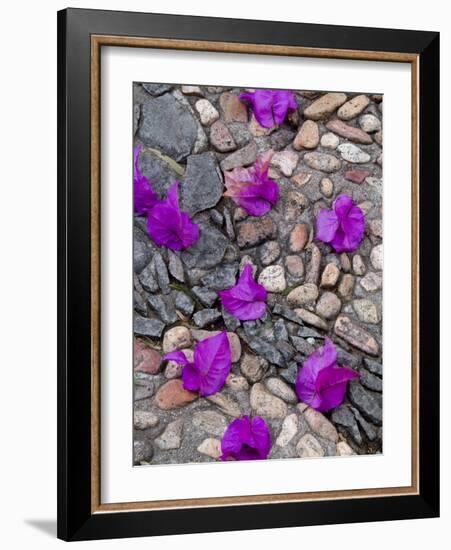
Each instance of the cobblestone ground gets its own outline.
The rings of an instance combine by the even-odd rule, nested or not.
[[[298,108],[281,126],[269,130],[259,126],[249,110],[237,98],[244,89],[153,84],[134,84],[134,142],[143,146],[138,165],[162,199],[173,180],[180,180],[181,205],[201,228],[198,243],[180,254],[155,246],[147,235],[145,218],[135,216],[134,241],[135,354],[134,359],[134,464],[200,462],[218,460],[221,436],[233,418],[246,414],[263,416],[270,428],[273,445],[270,458],[314,457],[382,452],[382,95],[296,91]],[[325,336],[329,336],[338,348],[338,362],[358,370],[361,378],[349,384],[344,404],[324,415],[300,402],[293,388],[299,366],[314,349],[323,345]],[[174,349],[191,350],[195,342],[220,329],[229,331],[233,367],[223,391],[204,399],[182,389],[180,366],[160,360],[163,354]],[[280,200],[268,214],[259,218],[249,217],[224,194],[223,171],[253,164],[257,156],[270,148],[274,150],[269,176],[279,182]],[[320,208],[330,208],[337,195],[350,194],[366,215],[365,239],[354,254],[336,254],[329,246],[314,239],[314,219]],[[216,291],[233,286],[244,264],[253,263],[258,281],[268,289],[268,308],[264,319],[240,323],[222,310]]]

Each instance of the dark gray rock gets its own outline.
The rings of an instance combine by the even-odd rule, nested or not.
[[[196,286],[191,289],[194,295],[203,305],[207,307],[211,307],[217,298],[217,293],[209,288],[198,286]]]
[[[168,157],[155,150],[145,148],[140,152],[139,159],[139,167],[143,175],[145,175],[152,185],[152,189],[156,192],[160,199],[166,198],[168,189],[175,181],[183,178],[184,171],[183,167]]]
[[[224,208],[224,212],[223,212],[225,223],[225,227],[226,233],[229,238],[232,242],[235,238],[235,231],[233,223],[230,212],[228,208]]]
[[[134,317],[134,334],[142,336],[147,336],[152,338],[156,338],[160,337],[163,331],[164,327],[164,323],[157,319],[148,319],[135,314]]]
[[[142,271],[139,276],[139,280],[143,288],[149,292],[153,293],[157,291],[159,287],[156,278],[155,270],[155,266],[152,260]]]
[[[382,379],[369,372],[365,369],[361,369],[360,374],[360,381],[362,385],[369,389],[374,391],[381,392],[383,388]]]
[[[147,308],[145,300],[143,299],[141,295],[138,291],[134,290],[134,310],[141,315],[146,316],[147,314]]]
[[[221,227],[223,225],[224,219],[223,215],[217,210],[216,209],[212,209],[210,212],[210,217],[213,222],[214,223],[219,227]]]
[[[336,345],[337,353],[337,359],[339,364],[348,366],[355,369],[360,366],[361,362],[361,357],[357,354],[353,354],[349,353],[342,348]]]
[[[308,342],[304,338],[296,336],[291,336],[291,340],[296,349],[303,355],[306,356],[310,355],[315,349],[312,345]]]
[[[382,409],[378,400],[372,393],[364,389],[360,383],[356,381],[352,381],[349,385],[348,394],[350,400],[353,404],[363,415],[369,421],[377,425],[382,425]]]
[[[270,344],[262,339],[254,335],[250,331],[244,332],[246,333],[241,332],[240,335],[247,344],[256,354],[261,356],[271,363],[281,367],[286,367],[286,361],[283,356],[281,352],[274,346]]]
[[[271,148],[276,151],[279,151],[283,149],[292,142],[295,136],[295,132],[287,128],[281,128],[273,133],[270,138]]]
[[[274,336],[277,342],[278,341],[288,341],[288,332],[286,328],[285,323],[282,319],[278,319],[274,324],[273,328]]]
[[[279,350],[283,357],[285,361],[286,362],[290,361],[295,356],[296,352],[295,348],[288,342],[283,340],[279,341],[275,341],[275,347]]]
[[[229,264],[221,265],[212,272],[202,277],[201,280],[202,284],[211,289],[216,290],[221,290],[229,288],[235,285],[236,281],[236,277],[238,270],[238,263],[233,263]]]
[[[135,273],[140,273],[149,262],[152,256],[153,252],[153,247],[150,242],[149,238],[140,229],[135,226],[133,232],[134,230],[133,251],[133,261],[134,269]]]
[[[294,311],[287,307],[279,304],[275,304],[272,310],[274,314],[279,315],[287,319],[288,320],[298,324],[303,325],[303,321],[302,320]]]
[[[180,258],[177,254],[170,250],[168,250],[168,268],[169,272],[174,278],[180,282],[184,283],[184,273],[183,264]]]
[[[180,311],[187,316],[191,316],[194,310],[195,306],[193,299],[184,292],[182,291],[174,291],[175,299],[175,308]]]
[[[151,98],[142,105],[140,128],[138,132],[139,137],[143,143],[150,147],[156,148],[177,161],[184,159],[191,153],[197,140],[198,132],[198,124],[187,106],[177,101],[171,94],[167,93],[155,98]]]
[[[254,163],[257,157],[257,144],[253,141],[249,143],[249,144],[228,156],[221,162],[221,169],[224,171],[228,171],[233,169],[237,167],[248,166]]]
[[[293,385],[295,385],[299,369],[297,363],[293,362],[292,362],[287,366],[289,367],[278,369],[278,374],[288,382]]]
[[[155,252],[153,258],[155,274],[159,287],[164,294],[169,294],[170,290],[169,284],[170,282],[168,270],[162,256],[159,252]]]
[[[363,361],[365,368],[373,374],[377,375],[381,377],[382,377],[383,373],[383,369],[382,364],[378,362],[368,358],[364,357]]]
[[[308,338],[323,339],[324,337],[316,330],[312,328],[306,327],[302,327],[298,330],[297,335],[304,338]]]
[[[209,324],[210,324],[216,321],[221,317],[221,312],[217,309],[204,309],[197,312],[193,315],[193,320],[197,327],[202,328]]]
[[[344,404],[339,407],[333,410],[331,417],[333,423],[340,426],[345,429],[356,443],[357,445],[361,445],[363,440],[355,417],[352,412],[349,406]]]
[[[198,155],[191,155],[187,161],[187,167],[181,189],[181,207],[192,216],[198,212],[214,207],[219,201],[223,192],[223,186],[222,177],[214,154],[210,152],[206,152]]]
[[[367,437],[370,441],[374,441],[376,439],[377,435],[377,431],[375,427],[366,421],[363,417],[355,407],[351,407],[351,409],[353,413],[359,424],[365,433]]]
[[[150,94],[155,97],[159,96],[171,90],[172,86],[167,84],[163,84],[157,83],[158,84],[146,83],[142,83],[142,87]]]
[[[202,269],[214,267],[220,263],[225,253],[228,244],[228,240],[220,231],[210,224],[203,222],[199,224],[200,233],[198,241],[190,248],[182,252],[182,260],[188,268],[195,268]]]
[[[224,323],[228,331],[233,332],[237,331],[235,330],[241,325],[240,321],[230,314],[229,314],[223,307],[221,311],[224,322]]]
[[[134,106],[133,113],[133,132],[135,135],[138,128],[140,116],[140,106],[139,104],[135,104]]]
[[[149,304],[153,310],[157,313],[161,320],[167,325],[174,323],[179,319],[176,313],[174,301],[172,295],[168,295],[156,294],[155,295],[149,294],[147,299]]]

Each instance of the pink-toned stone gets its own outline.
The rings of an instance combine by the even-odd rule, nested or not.
[[[296,255],[290,255],[286,257],[285,262],[286,267],[290,275],[294,277],[301,277],[304,273],[304,265],[303,261],[301,257]]]
[[[294,175],[291,179],[296,185],[301,186],[306,185],[310,180],[312,176],[312,173],[306,172],[301,172],[299,173]]]
[[[337,431],[333,425],[324,415],[317,411],[309,407],[304,412],[304,417],[312,430],[322,437],[336,443],[338,440],[338,435]]]
[[[371,334],[355,323],[348,317],[344,315],[340,315],[335,322],[334,330],[337,335],[345,340],[355,347],[371,355],[377,355],[379,351],[379,345]]]
[[[293,147],[298,150],[307,149],[313,149],[317,147],[320,139],[319,132],[318,124],[312,120],[306,120],[302,125],[300,129],[293,142]]]
[[[346,180],[359,184],[363,183],[366,177],[370,176],[370,172],[363,170],[355,169],[353,170],[348,170],[345,174],[344,176]]]
[[[370,135],[359,128],[353,127],[338,119],[335,119],[330,121],[326,124],[326,128],[342,137],[349,139],[351,141],[363,144],[372,144],[372,139]]]
[[[134,371],[143,372],[149,374],[157,374],[161,368],[161,355],[158,351],[147,346],[139,339],[134,339]]]
[[[308,225],[303,223],[304,224],[297,224],[293,229],[290,234],[289,242],[290,250],[293,252],[299,252],[303,250],[308,240],[309,236],[309,229]]]
[[[237,146],[232,135],[227,127],[222,121],[218,120],[212,124],[210,131],[210,141],[215,148],[220,152],[229,152],[235,150]]]
[[[229,92],[224,92],[220,97],[219,101],[222,112],[223,110],[224,120],[227,122],[247,122],[248,119],[246,106],[240,101],[237,95]]]
[[[304,111],[305,118],[314,120],[318,120],[326,118],[330,115],[347,100],[347,96],[343,93],[337,93],[334,92],[330,93],[326,93],[317,99],[308,107]]]
[[[267,216],[255,218],[251,221],[248,221],[241,223],[238,229],[237,239],[237,243],[240,248],[246,248],[255,246],[266,240],[275,238],[277,232],[277,228],[273,220]]]
[[[291,176],[298,162],[298,156],[295,152],[291,151],[281,151],[274,154],[271,160],[271,165],[279,169],[282,174],[287,177]]]
[[[155,402],[158,407],[163,410],[170,410],[182,407],[192,402],[198,398],[198,393],[185,390],[181,379],[175,379],[167,382],[160,387],[157,392],[155,398]]]

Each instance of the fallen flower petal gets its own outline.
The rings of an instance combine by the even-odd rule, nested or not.
[[[197,343],[194,352],[193,362],[188,361],[185,354],[179,351],[172,352],[164,356],[163,360],[172,360],[183,366],[182,377],[183,385],[184,389],[192,391],[199,391],[201,396],[209,396],[221,390],[230,371],[231,367],[231,354],[229,341],[226,332],[222,332],[214,336],[205,339]]]
[[[168,192],[167,199],[159,202],[151,208],[148,213],[147,224],[148,232],[154,241],[159,246],[164,246],[172,250],[180,250],[188,248],[198,240],[199,236],[199,226],[193,222],[187,213],[180,210],[178,199],[178,182],[175,182],[170,188]]]
[[[316,220],[316,238],[331,245],[337,253],[346,252],[353,252],[358,248],[363,238],[365,223],[365,217],[363,212],[354,202],[352,198],[346,195],[341,195],[334,201],[333,210],[321,209]]]
[[[248,264],[244,268],[236,285],[229,289],[218,292],[221,301],[226,311],[239,320],[255,320],[260,318],[265,314],[267,293],[265,288],[256,282],[252,273],[252,266]]]
[[[268,177],[268,170],[273,151],[269,150],[258,158],[253,167],[249,168],[238,168],[224,173],[226,190],[224,196],[232,198],[237,205],[245,209],[248,214],[255,216],[261,216],[267,213],[278,200],[279,196],[279,188],[277,183]]]
[[[304,363],[298,374],[296,382],[296,391],[300,399],[315,409],[322,412],[327,411],[340,405],[344,398],[347,386],[347,382],[358,377],[358,373],[347,367],[338,367],[336,363],[337,357],[336,348],[330,339],[326,337],[324,346],[312,353]]]
[[[282,90],[259,89],[254,92],[248,92],[240,94],[239,99],[244,102],[250,105],[257,121],[262,127],[269,128],[283,123],[287,115],[289,110],[297,110],[297,103],[295,95],[292,91]]]
[[[229,460],[261,460],[266,459],[271,449],[271,438],[269,429],[265,421],[262,417],[256,416],[251,419],[246,415],[231,422],[224,434],[221,443],[221,448],[222,454],[220,458],[224,461]]]
[[[158,198],[146,176],[142,174],[138,166],[139,156],[141,149],[141,145],[134,147],[134,208],[137,215],[146,215],[151,208],[158,202]]]

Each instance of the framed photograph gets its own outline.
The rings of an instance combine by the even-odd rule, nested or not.
[[[58,192],[59,208],[58,537],[75,540],[433,517],[439,514],[438,206],[439,202],[439,34],[430,32],[71,9],[58,12]]]

